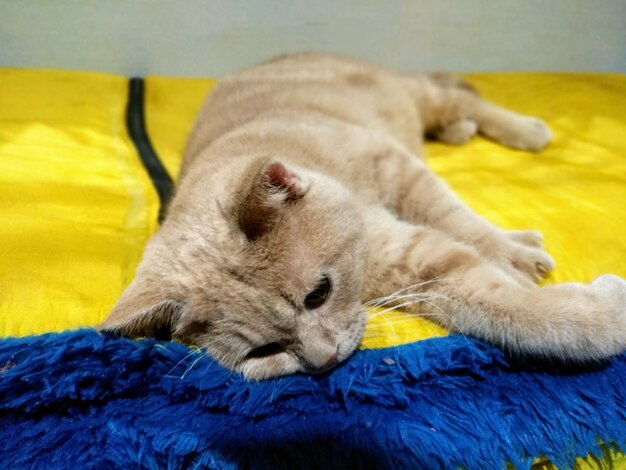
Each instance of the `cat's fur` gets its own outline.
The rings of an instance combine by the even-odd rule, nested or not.
[[[101,327],[133,336],[155,335],[164,329],[179,339],[203,347],[220,363],[257,380],[302,371],[323,371],[348,357],[361,341],[366,317],[363,303],[401,291],[394,301],[405,304],[421,299],[409,308],[429,315],[448,329],[482,338],[515,353],[546,356],[567,360],[606,358],[626,348],[626,282],[617,276],[602,276],[589,285],[574,283],[543,287],[534,285],[554,267],[551,259],[542,249],[541,234],[531,231],[502,231],[467,209],[422,161],[422,139],[426,133],[453,144],[465,143],[477,132],[512,148],[536,151],[548,144],[551,134],[543,122],[508,111],[481,99],[471,87],[449,76],[405,74],[362,62],[327,55],[305,54],[282,57],[223,79],[210,95],[191,133],[178,188],[162,227],[149,243],[135,278]],[[320,306],[324,275],[331,281],[330,294]],[[309,295],[317,288],[318,300],[312,309]]]

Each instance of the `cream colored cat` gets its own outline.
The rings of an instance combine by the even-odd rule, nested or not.
[[[468,141],[477,132],[510,147],[538,152],[550,141],[550,132],[540,120],[522,116],[482,100],[468,85],[446,76],[402,74],[366,63],[327,55],[305,54],[282,57],[223,79],[208,98],[191,134],[177,191],[162,227],[149,243],[135,277],[101,328],[132,336],[165,334],[202,347],[220,363],[253,379],[327,370],[348,357],[360,343],[366,318],[363,303],[403,290],[396,300],[422,299],[412,307],[418,313],[425,311],[445,327],[489,341],[516,354],[549,357],[567,361],[605,358],[626,349],[626,281],[616,276],[604,275],[589,285],[575,283],[543,287],[533,284],[553,269],[553,261],[542,249],[542,235],[533,231],[502,231],[468,210],[426,166],[421,156],[424,133],[455,145]]]

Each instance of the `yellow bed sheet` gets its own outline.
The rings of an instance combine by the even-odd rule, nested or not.
[[[144,244],[157,227],[158,198],[126,132],[124,115],[127,98],[126,78],[104,74],[34,70],[0,69],[0,260],[0,335],[25,335],[95,324],[102,320],[133,275]],[[494,223],[507,228],[536,228],[544,232],[548,249],[557,260],[557,269],[547,282],[570,280],[587,281],[607,271],[626,276],[626,76],[601,74],[514,74],[478,74],[469,77],[486,97],[517,110],[544,118],[556,134],[553,144],[539,155],[509,150],[479,137],[466,146],[452,147],[434,143],[428,145],[429,165],[446,180],[470,206]],[[151,139],[169,172],[176,177],[187,134],[201,103],[216,82],[212,80],[151,77],[146,80],[146,120]],[[445,330],[425,320],[396,312],[373,312],[362,347],[382,347],[445,334]]]
[[[126,80],[121,77],[85,73],[0,69],[0,242],[0,335],[25,335],[94,324],[105,315],[131,277],[140,258],[143,245],[156,227],[157,196],[136,155],[125,130]]]

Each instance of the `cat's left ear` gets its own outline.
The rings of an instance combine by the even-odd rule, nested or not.
[[[309,183],[295,171],[276,161],[267,160],[253,179],[249,189],[241,204],[239,215],[239,224],[249,240],[257,239],[271,228],[279,218],[284,207],[295,202],[304,196],[310,187]]]
[[[146,282],[140,278],[136,278],[128,287],[112,310],[109,315],[96,329],[127,337],[153,337],[159,339],[169,340],[185,305],[173,299],[165,293],[163,288],[153,283]]]

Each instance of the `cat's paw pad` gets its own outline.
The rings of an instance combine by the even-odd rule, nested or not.
[[[514,269],[527,275],[532,280],[536,282],[541,280],[548,276],[554,269],[555,263],[552,257],[544,251],[537,248],[525,247],[519,246],[509,257],[510,262]]]
[[[542,120],[531,117],[520,117],[516,127],[516,132],[506,144],[516,149],[531,151],[539,151],[545,148],[552,139],[552,134],[549,128]]]
[[[543,241],[544,240],[543,235],[541,232],[534,230],[511,230],[505,232],[508,237],[513,241],[530,247],[541,248],[544,246]]]
[[[454,145],[460,145],[469,141],[478,131],[478,126],[474,121],[467,119],[462,119],[446,126],[436,134],[437,139],[442,142]]]

